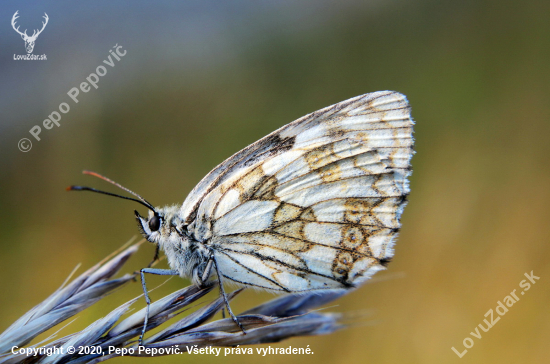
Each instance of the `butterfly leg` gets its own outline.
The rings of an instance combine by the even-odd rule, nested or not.
[[[151,302],[148,293],[146,286],[145,278],[144,273],[159,275],[179,275],[179,272],[174,270],[148,268],[144,268],[140,270],[141,281],[147,306],[146,307],[146,313],[143,328],[139,338],[139,345],[142,346],[143,337],[145,333],[147,327],[149,315],[149,310]]]
[[[227,310],[229,314],[232,319],[237,325],[240,328],[244,335],[246,335],[246,332],[243,326],[239,321],[237,317],[235,316],[230,307],[223,285],[222,275],[218,267],[218,265],[216,261],[214,256],[212,255],[210,259],[213,261],[216,271],[218,277],[220,292],[224,300]]]

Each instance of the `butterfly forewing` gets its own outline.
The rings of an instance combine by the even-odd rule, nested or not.
[[[400,226],[399,220],[409,192],[407,177],[411,174],[410,160],[413,153],[412,122],[406,97],[396,92],[384,91],[363,95],[334,105],[305,116],[287,125],[239,152],[224,162],[203,179],[186,200],[181,211],[187,221],[193,221],[189,228],[194,237],[212,249],[221,274],[230,281],[273,290],[293,292],[354,287],[384,267],[393,255],[393,240]]]

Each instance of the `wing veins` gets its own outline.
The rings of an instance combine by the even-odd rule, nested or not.
[[[281,226],[288,223],[296,221],[301,221],[313,223],[324,224],[330,224],[347,225],[354,226],[359,225],[357,226],[375,227],[383,229],[395,230],[393,229],[396,229],[385,225],[382,222],[381,225],[373,224],[362,224],[349,222],[331,221],[320,221],[318,220],[314,221],[301,219],[300,217],[293,219],[282,222],[278,224],[275,224],[269,227],[270,230]],[[375,219],[379,221],[381,221],[375,217],[372,217]],[[235,235],[239,235],[237,234],[232,234]]]
[[[224,250],[233,252],[239,254],[250,255],[263,260],[268,260],[292,269],[302,272],[315,275],[335,281],[339,283],[343,283],[334,277],[328,276],[308,269],[304,270],[304,269],[293,266],[285,262],[275,259],[272,257],[262,255],[258,253],[253,253],[238,251],[230,249],[224,248]],[[365,257],[371,257],[366,255],[365,255]],[[267,279],[267,277],[261,276],[263,277]],[[302,258],[297,257],[301,260]],[[317,245],[322,245],[321,243]],[[357,253],[363,255],[365,254]],[[297,256],[292,254],[290,255]],[[269,247],[271,246],[266,246]],[[306,265],[308,264],[303,264]]]
[[[370,258],[378,259],[371,255],[367,255],[348,248],[337,247],[307,240],[300,239],[290,236],[285,235],[274,231],[268,231],[269,234],[283,237],[287,239],[293,239],[306,242],[313,245],[321,246],[337,250],[346,252],[355,253],[362,256]],[[273,246],[259,243],[253,243],[239,242],[239,244],[245,244],[262,246],[271,248],[279,250],[286,252],[285,250],[277,248]],[[253,254],[237,251],[231,250],[233,249],[224,248],[224,250],[232,251],[237,253],[244,254],[253,255]],[[238,236],[244,234],[232,234],[230,235],[226,235],[223,237]],[[295,254],[289,253],[295,256]],[[216,251],[221,251],[220,249]],[[387,228],[391,230],[391,228]]]
[[[337,247],[316,242],[308,241],[310,240],[304,240],[307,242],[311,244],[325,247],[330,248],[336,250],[348,252],[357,254],[365,257],[377,259],[377,258],[371,255],[367,255],[348,248]],[[286,238],[293,238],[277,232],[270,232],[276,235],[282,236]],[[300,240],[302,239],[298,239],[296,240]]]
[[[222,274],[224,278],[226,278],[234,282],[244,285],[254,286],[260,288],[271,290],[289,292],[282,289],[275,289],[270,287],[262,286],[258,284],[254,284],[254,283],[240,281],[232,277],[230,277],[224,274]]]
[[[277,282],[261,274],[242,264],[232,257],[224,252],[224,250],[236,252],[232,250],[223,248],[225,249],[223,250],[216,249],[217,252],[219,252],[224,255],[235,263],[251,273],[252,273],[274,284],[279,287],[283,290],[287,292],[291,292]]]
[[[363,152],[346,157],[338,159],[320,167],[313,169],[311,169],[307,172],[303,174],[294,177],[288,180],[283,183],[279,184],[279,186],[282,186],[297,179],[305,176],[309,174],[312,174],[312,172],[315,172],[339,162],[346,160],[352,159],[352,158],[360,156],[364,154],[375,152],[378,149],[370,149]],[[391,171],[386,171],[388,172],[377,173],[373,173],[368,175],[365,175],[362,177],[372,175],[387,174],[391,173]],[[359,167],[355,166],[354,168],[360,169]],[[343,178],[339,180],[344,180],[348,178]],[[380,163],[384,163],[380,159]],[[361,177],[362,176],[355,176],[357,177]],[[392,168],[394,167],[389,167]]]
[[[363,178],[371,176],[380,176],[393,174],[394,171],[387,172],[368,175],[352,176],[344,178],[339,179],[335,181],[325,182],[320,183],[326,186],[335,184],[341,181],[351,180],[356,179]],[[311,186],[306,186],[301,188],[300,188],[284,194],[277,195],[277,197],[282,198],[291,194],[296,194],[302,190],[311,188]],[[385,195],[374,196],[374,198],[393,197],[399,197],[404,195],[403,193],[396,195],[389,195],[385,194]],[[355,197],[351,196],[345,198],[366,198],[364,197]],[[378,190],[378,187],[373,187],[373,190]],[[374,182],[376,183],[379,181],[377,180]],[[405,178],[402,179],[405,180]],[[396,180],[391,180],[394,181]],[[381,191],[376,191],[379,192]],[[371,197],[373,196],[368,196]]]

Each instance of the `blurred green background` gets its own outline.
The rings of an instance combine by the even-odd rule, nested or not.
[[[34,5],[4,0],[0,6],[0,124],[0,257],[0,332],[56,289],[78,262],[86,269],[138,234],[133,214],[136,204],[87,193],[66,193],[66,185],[83,184],[118,192],[100,180],[79,174],[84,168],[100,172],[143,195],[155,205],[181,203],[195,184],[212,168],[238,150],[302,115],[357,95],[380,90],[395,90],[406,94],[412,106],[417,152],[413,159],[412,190],[393,262],[368,285],[336,302],[338,312],[370,311],[364,323],[331,335],[293,339],[278,345],[312,348],[313,356],[179,356],[140,360],[161,363],[315,363],[319,361],[334,363],[548,363],[550,332],[549,201],[550,163],[550,2],[498,0],[467,1],[230,1],[147,2],[143,0],[77,3],[44,1]],[[450,349],[464,350],[463,341],[496,305],[525,279],[524,272],[532,272],[541,279],[485,334],[461,359]],[[15,61],[12,54],[25,54],[23,42],[10,26],[10,19],[19,9],[21,29],[38,28],[44,11],[51,20],[36,42],[34,54],[47,54],[47,61]],[[142,291],[136,282],[82,313],[62,334],[80,329]],[[66,95],[100,65],[117,43],[128,53],[98,82],[98,88],[79,95],[78,105]],[[43,130],[38,142],[27,131],[43,120],[64,101],[72,108],[52,130]],[[249,291],[234,300],[233,309],[239,312],[273,297],[270,293]],[[146,266],[155,250],[150,244],[128,263],[128,271]],[[153,293],[155,299],[189,283],[175,278]],[[18,151],[17,142],[25,137],[34,142],[28,153]],[[132,362],[136,359],[122,358],[111,362]],[[151,277],[151,285],[165,281]]]

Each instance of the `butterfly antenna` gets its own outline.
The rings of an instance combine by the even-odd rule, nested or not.
[[[114,185],[127,192],[137,197],[137,199],[124,196],[83,186],[70,186],[65,189],[69,191],[73,190],[88,191],[95,192],[124,199],[131,200],[139,203],[145,206],[151,210],[155,212],[154,206],[143,198],[143,197],[114,181],[113,181],[106,177],[95,172],[85,170],[83,173],[89,175],[99,178]]]

